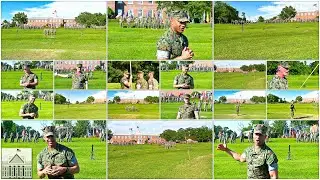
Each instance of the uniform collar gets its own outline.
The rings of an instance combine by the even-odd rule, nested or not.
[[[174,34],[172,35],[180,37],[182,34],[181,33],[179,34],[176,32],[170,27],[169,30],[170,34]]]

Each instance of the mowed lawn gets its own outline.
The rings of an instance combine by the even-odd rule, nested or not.
[[[188,72],[189,75],[193,77],[194,83],[194,89],[201,89],[205,90],[208,89],[212,89],[212,82],[213,76],[212,72]],[[169,71],[161,71],[161,89],[175,89],[177,88],[173,88],[173,82],[176,76],[182,73],[178,70],[171,70]]]
[[[197,144],[178,144],[174,147],[170,149],[165,149],[164,146],[156,145],[144,145],[126,146],[108,145],[108,178],[111,179],[184,179],[212,179],[212,143],[199,143]]]
[[[131,104],[108,104],[108,119],[159,119],[159,104],[134,104],[133,106],[139,110],[140,111],[126,111],[126,107],[128,106],[130,107],[133,105]]]
[[[101,119],[105,120],[106,118],[106,104],[73,104],[67,105],[55,104],[54,107],[54,118],[57,119],[75,119],[79,120],[84,119]]]
[[[100,142],[98,138],[72,138],[72,142],[62,142],[61,144],[65,145],[73,150],[76,156],[78,163],[80,167],[80,172],[74,175],[76,179],[106,179],[106,142]],[[2,148],[32,148],[32,158],[33,170],[32,175],[33,179],[38,179],[37,172],[37,155],[48,145],[40,138],[38,143],[32,143],[34,142],[28,143],[5,143],[2,139]],[[92,144],[94,147],[94,160],[91,160],[91,148]]]
[[[214,75],[214,88],[217,89],[265,89],[266,87],[266,76],[265,72],[254,72],[246,73],[248,74],[234,72],[230,73],[219,73],[215,72]]]
[[[93,78],[88,80],[88,89],[106,89],[106,73],[102,71],[94,71],[93,74]],[[55,89],[71,89],[72,87],[72,78],[64,78],[56,76],[55,77]]]
[[[319,157],[319,143],[296,143],[294,139],[278,139],[273,139],[267,144],[274,152],[277,156],[278,160],[279,172],[279,178],[284,179],[319,179],[319,165],[318,161]],[[214,152],[214,178],[219,179],[247,179],[247,163],[243,163],[233,160],[231,156],[224,152],[216,150],[218,143],[215,143]],[[234,151],[242,154],[245,149],[253,145],[252,143],[247,143],[247,139],[244,143],[239,143],[240,141],[238,138],[236,144],[228,144],[228,148]],[[287,160],[288,154],[288,148],[289,144],[291,147],[291,160]]]
[[[258,59],[261,60],[269,59],[276,60],[294,60],[319,59],[319,23],[293,23],[271,24],[257,23],[259,24],[252,24],[244,25],[244,33],[240,25],[222,24],[215,24],[214,37],[214,55],[215,59],[224,60],[245,60],[249,59],[254,60]]]
[[[318,119],[319,115],[318,110],[318,104],[314,103],[304,104],[300,104],[296,103],[295,106],[296,111],[295,112],[294,119],[308,119],[313,120]],[[291,117],[290,104],[268,104],[267,107],[267,118],[270,119],[291,119]]]
[[[56,34],[55,38],[45,37],[42,29],[32,30],[10,29],[2,29],[2,60],[48,60],[46,59],[55,60],[102,60],[106,60],[106,30],[85,29],[79,30],[74,30],[60,28],[56,30]]]
[[[24,88],[20,86],[20,80],[23,75],[24,77],[24,73],[23,70],[19,70],[21,71],[2,71],[1,74],[1,85],[2,89],[22,89]],[[53,72],[49,70],[41,69],[32,69],[32,72],[36,74],[38,77],[38,84],[36,87],[36,89],[53,89]],[[41,75],[42,73],[42,77]]]
[[[240,108],[240,112],[238,116],[236,112],[236,105],[234,104],[215,104],[214,107],[214,119],[265,119],[266,117],[266,105],[264,104],[241,104]]]
[[[120,28],[118,21],[113,20],[109,20],[108,29],[108,60],[155,60],[156,58],[157,42],[167,29],[155,29],[133,28]],[[183,34],[188,38],[189,44],[189,48],[193,50],[195,54],[193,58],[195,60],[212,60],[212,30],[210,24],[188,24]]]
[[[319,76],[310,76],[310,77],[307,81],[308,75],[290,75],[287,77],[288,83],[288,89],[300,89],[301,86],[301,89],[314,90],[318,90],[319,88]],[[268,75],[268,83],[271,81],[274,76],[275,75]],[[306,79],[307,80],[305,84],[303,85]]]
[[[2,105],[1,110],[1,115],[2,119],[11,120],[18,119],[22,119],[19,115],[20,108],[25,104],[28,102],[26,101],[2,101],[1,104]],[[39,116],[37,119],[42,120],[52,120],[53,118],[53,102],[51,101],[45,101],[41,99],[36,99],[35,104],[38,108],[38,112]],[[40,105],[41,103],[41,107]]]
[[[161,119],[176,119],[179,108],[181,106],[184,104],[183,102],[165,103],[162,102],[161,105]],[[200,115],[200,119],[212,119],[212,111],[209,111],[210,106],[208,103],[208,112],[202,111],[199,112]],[[204,108],[204,105],[202,105],[202,108]]]

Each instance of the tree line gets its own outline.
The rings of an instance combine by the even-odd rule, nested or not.
[[[309,64],[307,64],[307,61],[288,61],[289,67],[290,65],[289,70],[290,74],[288,75],[309,75],[313,71],[312,75],[319,75],[319,65],[318,67],[319,62],[315,61]],[[267,66],[267,73],[268,75],[272,75],[276,73],[277,71],[278,66],[280,63],[280,61],[268,61]]]
[[[57,104],[71,104],[69,99],[68,99],[62,95],[57,93],[56,93],[54,97],[54,103]],[[77,101],[76,100],[75,104],[89,104],[94,102],[95,100],[96,99],[92,96],[88,96],[86,100],[81,102]]]
[[[202,142],[211,142],[212,140],[212,129],[208,127],[204,126],[198,128],[194,128],[190,127],[183,129],[185,128],[181,128],[176,131],[174,130],[168,129],[163,131],[160,135],[160,137],[165,139],[167,141],[186,141],[187,139],[191,139],[195,141]]]

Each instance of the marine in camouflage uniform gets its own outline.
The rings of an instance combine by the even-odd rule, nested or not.
[[[49,179],[74,179],[74,174],[79,172],[79,166],[74,152],[69,148],[56,142],[55,137],[55,126],[48,126],[43,129],[44,139],[49,145],[41,151],[37,156],[37,163],[38,177],[43,178],[47,175]]]
[[[247,171],[247,179],[263,179],[278,178],[278,160],[276,155],[265,143],[267,128],[264,124],[257,124],[254,129],[255,142],[254,146],[247,148],[241,155],[229,149],[226,144],[219,144],[217,149],[227,152],[230,155],[236,160],[243,162],[248,162]]]
[[[30,67],[31,66],[27,65],[22,66],[24,67],[25,74],[21,77],[20,82],[20,86],[23,86],[25,90],[26,89],[36,89],[36,87],[38,84],[38,76],[32,72],[30,71]]]
[[[239,117],[240,109],[240,104],[241,103],[237,102],[236,107],[236,113]]]
[[[189,22],[187,14],[181,11],[173,11],[171,15],[171,22],[175,23],[171,23],[171,27],[164,34],[159,40],[157,43],[157,59],[175,59],[175,58],[183,60],[184,59],[192,59],[193,55],[193,51],[188,48],[189,45],[187,37],[181,33],[185,30],[183,29],[179,29],[180,26],[181,28],[181,24],[185,24]],[[182,56],[183,54],[183,50],[188,51],[188,57],[184,56]],[[180,25],[178,24],[176,23],[180,23]]]
[[[195,105],[190,103],[190,100],[191,96],[189,94],[185,94],[184,97],[185,104],[179,107],[178,113],[177,115],[177,119],[199,119],[199,112]]]
[[[60,74],[56,74],[56,76],[67,78],[72,78],[72,89],[87,89],[88,75],[85,74],[87,73],[82,72],[82,64],[77,64],[77,69],[75,73],[67,74],[68,75]]]
[[[294,117],[294,113],[296,110],[294,105],[294,101],[292,101],[290,105],[290,110],[291,114],[289,115],[291,115],[291,119],[295,118]]]
[[[158,82],[154,77],[154,72],[152,71],[151,70],[148,74],[149,77],[148,82],[148,86],[149,88],[147,89],[152,90],[158,90],[159,88]]]
[[[189,67],[187,66],[189,65],[186,65],[182,66],[182,73],[176,76],[174,80],[173,87],[179,89],[194,89],[194,84],[193,77],[188,74]]]
[[[276,74],[269,83],[269,89],[279,89],[277,90],[284,89],[288,89],[288,81],[286,77],[288,74],[289,70],[289,66],[287,62],[281,62],[278,66]]]
[[[122,89],[130,89],[131,87],[130,79],[132,79],[132,78],[127,70],[125,70],[123,74],[123,76],[120,81],[121,90]]]
[[[38,118],[38,107],[34,104],[35,98],[35,96],[31,95],[29,97],[29,102],[23,105],[20,110],[19,115],[20,116],[24,119],[31,119]]]
[[[144,78],[144,73],[142,71],[138,71],[137,76],[137,80],[136,85],[135,85],[137,90],[141,90],[140,89],[144,90],[148,89],[148,83]]]

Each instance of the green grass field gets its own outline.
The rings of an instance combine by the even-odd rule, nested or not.
[[[300,104],[296,103],[295,106],[296,111],[294,117],[294,119],[302,119],[315,120],[319,118],[318,108],[318,104],[312,104],[314,103],[306,104]],[[291,117],[290,104],[268,104],[267,107],[267,118],[270,119],[291,119]]]
[[[303,82],[308,78],[308,75],[290,75],[286,78],[288,79],[288,84],[289,88],[287,89],[300,89],[301,86],[301,89],[316,90],[320,89],[319,88],[319,76],[310,76],[310,77],[306,82],[304,86],[302,86]],[[269,83],[274,76],[275,75],[268,75],[268,81]]]
[[[88,89],[106,89],[106,74],[102,71],[94,71],[93,75],[93,79],[90,79],[88,82]],[[64,78],[56,76],[55,79],[55,89],[71,89],[72,87],[72,78]]]
[[[212,179],[212,143],[199,143],[190,145],[184,144],[177,144],[173,149],[166,149],[162,146],[156,145],[146,145],[124,146],[108,145],[108,178],[113,179],[126,179],[130,178],[135,179],[192,179]],[[188,153],[189,148],[190,160]]]
[[[55,104],[54,107],[54,118],[57,119],[104,119],[105,121],[106,117],[106,104],[70,104],[69,106],[67,105]]]
[[[215,104],[214,107],[214,119],[265,119],[266,117],[266,105],[264,104],[242,104],[241,103],[239,117],[236,113],[236,109],[235,104]]]
[[[156,45],[158,41],[167,29],[157,29],[129,28],[120,28],[118,21],[113,20],[109,20],[108,29],[108,60],[156,60]],[[212,30],[210,24],[188,24],[186,29],[183,34],[188,37],[189,44],[189,48],[193,50],[195,55],[193,58],[195,60],[212,60]]]
[[[108,104],[108,119],[159,119],[159,104],[137,104],[133,105],[140,111],[136,112],[129,112],[125,110],[126,106],[131,106],[131,104]]]
[[[244,32],[242,32],[240,25],[220,24],[215,24],[214,37],[214,55],[215,59],[224,60],[231,60],[240,59],[244,60],[248,59],[255,60],[257,59],[262,60],[268,59],[279,60],[294,60],[319,59],[319,23],[295,23],[269,24],[259,23],[257,24],[244,25]]]
[[[194,83],[194,89],[201,89],[205,90],[208,89],[212,89],[212,81],[213,77],[212,72],[189,72],[189,74],[193,77]],[[176,75],[181,74],[181,71],[177,70],[172,70],[170,71],[161,71],[161,89],[176,89],[174,88],[173,87],[173,82]]]
[[[20,81],[21,77],[25,74],[24,73],[21,69],[21,71],[2,71],[1,74],[1,85],[2,89],[23,89],[23,87],[20,87]],[[35,87],[38,89],[53,89],[53,72],[48,70],[40,69],[33,69],[32,72],[36,74],[38,77],[38,85]],[[42,81],[41,78],[41,72],[42,74]]]
[[[121,89],[121,87],[120,83],[107,83],[107,89],[111,90],[112,89]],[[135,84],[137,83],[132,83],[132,88],[133,86],[135,90]]]
[[[214,85],[215,89],[265,89],[266,87],[266,77],[265,72],[254,72],[246,74],[242,73],[232,72],[234,73],[214,73]]]
[[[176,119],[179,108],[179,107],[183,105],[183,102],[180,103],[176,102],[174,103],[161,103],[161,119]],[[210,111],[206,112],[202,111],[200,111],[200,119],[212,119],[212,114],[214,114]],[[210,106],[208,104],[208,111]],[[202,109],[204,106],[205,105],[202,105]]]
[[[294,139],[272,139],[267,145],[272,149],[277,156],[278,160],[279,172],[279,179],[319,179],[319,166],[318,162],[319,156],[319,143],[296,143]],[[218,143],[216,143],[214,150],[214,178],[219,179],[247,179],[247,163],[241,163],[232,159],[232,157],[225,152],[216,150]],[[246,139],[244,143],[239,144],[240,140],[238,138],[236,144],[228,144],[228,148],[232,149],[234,151],[239,153],[243,153],[245,149],[254,144],[248,143]],[[288,145],[292,146],[291,147],[291,160],[287,160],[288,152]]]
[[[26,101],[3,101],[1,102],[2,108],[1,115],[2,119],[10,120],[19,119],[23,119],[19,116],[19,112],[22,105],[23,105],[28,102]],[[39,109],[38,110],[39,117],[37,118],[40,120],[52,120],[53,118],[53,102],[51,101],[45,101],[41,99],[36,99],[35,104]],[[41,104],[41,110],[40,107],[40,102]]]
[[[106,179],[106,142],[99,142],[98,138],[93,139],[91,138],[72,138],[73,142],[62,142],[61,144],[65,145],[73,150],[76,156],[78,163],[80,167],[80,172],[74,175],[76,179]],[[4,143],[2,139],[2,148],[32,148],[33,171],[32,175],[34,179],[38,179],[37,172],[37,161],[36,156],[47,146],[45,142],[43,142],[40,137],[39,142],[40,143]],[[91,145],[94,145],[94,160],[90,160],[91,154]]]
[[[48,60],[46,59],[55,60],[78,60],[83,59],[88,60],[92,59],[97,60],[106,60],[106,31],[104,30],[85,29],[81,30],[74,30],[59,28],[57,30],[55,38],[44,37],[43,29],[37,30],[6,29],[2,29],[2,60]]]

